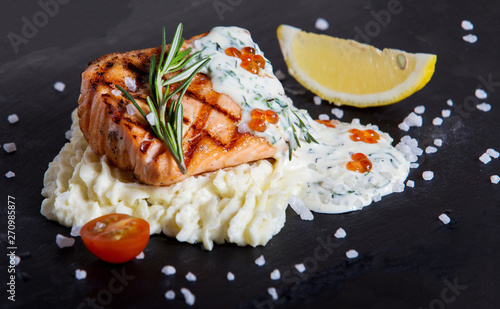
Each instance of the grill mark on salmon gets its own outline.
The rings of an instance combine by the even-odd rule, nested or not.
[[[187,90],[182,102],[184,108],[183,127],[184,131],[183,142],[183,149],[187,171],[185,175],[181,173],[163,142],[155,137],[147,122],[138,111],[132,115],[128,115],[126,107],[130,102],[122,95],[116,96],[111,93],[116,83],[127,90],[124,81],[126,76],[135,79],[137,90],[130,93],[145,112],[149,111],[146,101],[149,91],[149,69],[151,54],[159,55],[161,47],[121,53],[114,53],[100,57],[90,63],[88,68],[82,73],[82,83],[78,111],[80,128],[93,151],[100,156],[106,156],[110,162],[119,168],[134,175],[141,182],[153,185],[167,185],[198,174],[253,161],[273,157],[277,150],[264,139],[248,133],[239,133],[237,127],[241,117],[241,107],[227,96],[214,91],[210,80],[206,75],[198,73]],[[184,42],[187,44],[206,34],[202,34]]]

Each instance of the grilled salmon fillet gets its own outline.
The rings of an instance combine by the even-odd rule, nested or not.
[[[125,171],[132,173],[134,177],[145,184],[156,185],[168,185],[182,180],[190,176],[262,159],[273,157],[277,150],[264,139],[249,133],[238,133],[238,126],[241,116],[241,107],[228,96],[214,91],[210,79],[205,75],[198,72],[184,95],[182,103],[184,109],[183,120],[183,149],[187,173],[182,174],[163,142],[156,138],[148,123],[137,110],[130,115],[127,111],[127,105],[132,103],[116,90],[115,83],[126,90],[125,78],[129,77],[136,81],[136,91],[128,90],[145,112],[149,111],[145,98],[150,95],[148,78],[151,54],[155,54],[158,59],[162,47],[127,52],[109,54],[92,61],[82,75],[81,93],[78,102],[79,125],[89,145],[97,155],[106,157],[112,164]],[[206,34],[193,37],[184,43],[184,47]]]

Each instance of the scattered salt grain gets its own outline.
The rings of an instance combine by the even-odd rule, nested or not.
[[[3,144],[3,147],[6,152],[9,153],[13,152],[17,150],[16,144],[13,142],[9,142],[11,143],[7,143]]]
[[[470,31],[468,30],[473,30],[474,26],[473,25],[470,21],[467,20],[463,20],[461,24],[461,27],[465,30]]]
[[[265,259],[263,255],[259,256],[255,261],[255,265],[256,264],[259,266],[263,266],[265,263]]]
[[[424,171],[422,175],[423,179],[425,180],[429,180],[433,179],[434,175],[435,174],[431,171]]]
[[[138,254],[135,258],[136,259],[141,260],[145,258],[145,256],[144,252],[142,252]]]
[[[345,238],[346,236],[346,231],[342,228],[338,228],[334,236],[339,239],[341,238]]]
[[[227,280],[229,281],[233,281],[235,280],[235,276],[232,272],[228,272],[227,275]]]
[[[479,160],[485,164],[489,163],[491,161],[491,157],[486,153],[483,153],[479,158]]]
[[[418,141],[414,138],[412,138],[408,135],[406,135],[401,138],[401,141],[397,144],[395,148],[399,150],[400,152],[404,154],[405,158],[410,162],[415,162],[418,160],[418,156],[422,155],[423,154],[423,150],[422,149],[418,147]]]
[[[313,99],[315,105],[319,105],[323,102],[322,101],[321,97],[317,96],[314,96]]]
[[[434,118],[432,122],[434,124],[432,125],[439,126],[443,123],[443,119],[439,117],[435,117],[437,118]]]
[[[409,187],[413,188],[415,184],[413,180],[408,180],[406,184],[407,187]]]
[[[281,81],[285,79],[286,78],[286,74],[282,72],[282,71],[278,69],[278,70],[275,71],[275,75],[277,79]]]
[[[297,270],[298,271],[301,273],[303,273],[306,269],[303,263],[299,263],[301,264],[296,264],[295,267]]]
[[[135,79],[133,79],[129,77],[125,77],[125,84],[130,91],[134,92],[136,91],[137,87]]]
[[[172,275],[176,273],[176,271],[175,267],[174,267],[170,265],[167,265],[162,268],[161,272],[166,275]]]
[[[447,100],[447,105],[449,106],[453,106],[454,102],[453,104],[453,101],[450,99]]]
[[[421,105],[419,106],[418,106],[414,108],[414,112],[418,114],[423,114],[425,111],[425,106]]]
[[[75,271],[75,277],[77,280],[81,280],[86,278],[87,274],[87,272],[85,270],[77,269]]]
[[[483,89],[476,89],[475,92],[475,96],[479,99],[486,99],[488,95]]]
[[[196,281],[196,277],[192,272],[188,272],[185,277],[188,281],[192,281],[192,282]]]
[[[435,139],[434,141],[434,145],[438,147],[441,147],[442,145],[442,140],[440,139]]]
[[[151,126],[154,126],[156,122],[156,118],[154,113],[149,113],[146,117],[148,122],[149,122]]]
[[[358,118],[353,118],[351,122],[352,125],[360,125],[360,119]]]
[[[344,113],[344,111],[338,108],[332,108],[331,112],[337,119],[341,119],[343,117]]]
[[[60,234],[57,234],[56,239],[56,243],[59,248],[62,248],[74,246],[75,240],[74,238],[66,237]]]
[[[496,184],[498,184],[500,181],[500,176],[496,175],[492,175],[490,178],[491,183]]]
[[[274,287],[270,287],[269,289],[268,287],[268,292],[272,298],[273,300],[277,300],[278,299],[278,295],[276,289]]]
[[[350,249],[352,250],[348,250],[346,253],[346,256],[349,258],[355,258],[359,256],[357,255],[359,255],[357,251],[353,249]]]
[[[441,214],[438,218],[445,224],[451,223],[450,222],[451,220],[448,215],[447,215],[443,213],[444,214]]]
[[[131,116],[135,114],[136,110],[135,106],[132,104],[127,104],[126,106],[126,110],[129,115]]]
[[[71,139],[73,135],[73,134],[72,130],[67,130],[65,133],[65,137],[67,140],[71,140]]]
[[[191,306],[194,305],[195,301],[195,296],[189,289],[185,288],[181,288],[181,290],[180,290],[183,295],[185,299],[186,304]]]
[[[54,83],[54,85],[53,86],[56,91],[63,92],[66,86],[63,82],[57,81],[59,82]]]
[[[442,113],[442,117],[445,118],[446,118],[450,117],[451,113],[451,110],[447,109],[443,109],[441,115]]]
[[[438,152],[437,151],[437,148],[432,146],[428,146],[425,151],[425,152],[429,154],[434,153]]]
[[[404,120],[405,123],[410,127],[414,126],[419,127],[421,127],[423,123],[422,115],[421,117],[413,112],[411,112]]]
[[[318,18],[315,23],[315,28],[319,30],[324,31],[328,29],[329,28],[329,24],[328,21],[323,18]]]
[[[393,183],[392,187],[393,191],[397,193],[398,192],[402,192],[404,191],[405,185],[403,181],[399,179],[394,183]]]
[[[11,171],[9,171],[4,175],[8,178],[12,178],[15,177],[15,173]]]
[[[314,219],[314,217],[311,211],[306,207],[304,203],[301,199],[297,197],[292,195],[289,199],[288,202],[292,209],[299,215],[302,220],[306,220],[309,221]]]
[[[79,226],[76,225],[72,226],[70,234],[71,236],[76,237],[80,236],[80,231],[82,227],[83,226]]]
[[[482,111],[487,112],[491,110],[491,105],[487,103],[483,103],[476,105],[476,107],[477,109]]]
[[[318,117],[319,120],[330,120],[330,119],[329,115],[325,114],[320,114]]]
[[[419,164],[417,163],[411,163],[410,166],[410,168],[418,168],[419,166]]]
[[[477,40],[478,39],[476,35],[470,34],[463,36],[463,40],[469,43],[475,43]]]
[[[500,155],[500,153],[495,150],[491,148],[489,148],[488,150],[487,148],[486,154],[487,154],[493,158],[498,158]]]
[[[173,300],[175,297],[175,292],[172,290],[168,290],[164,295],[166,299],[171,300]]]
[[[122,92],[121,91],[117,89],[114,89],[110,92],[115,96],[121,96]]]
[[[406,122],[403,122],[399,124],[398,127],[401,130],[406,132],[409,131],[410,128]]]
[[[10,115],[9,115],[7,119],[10,124],[13,124],[19,121],[19,116],[18,118],[17,114],[12,114]]]
[[[280,271],[277,269],[276,269],[271,272],[270,277],[273,280],[279,280],[281,277]]]

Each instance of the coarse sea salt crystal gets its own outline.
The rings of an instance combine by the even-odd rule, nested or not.
[[[500,181],[500,176],[496,175],[492,175],[490,178],[491,183],[496,184],[498,184]]]
[[[320,105],[322,102],[322,101],[321,97],[317,96],[314,96],[313,99],[314,104],[316,105]]]
[[[263,266],[265,263],[265,259],[263,255],[259,256],[255,261],[255,264],[259,266]]]
[[[444,224],[446,224],[450,223],[451,220],[448,215],[447,215],[443,213],[444,214],[439,215],[438,219],[439,218]]]
[[[279,280],[281,277],[280,271],[277,269],[275,269],[271,272],[270,277],[273,280]]]
[[[13,124],[18,122],[19,120],[19,116],[18,118],[17,114],[12,114],[8,116],[7,119],[10,124]]]
[[[488,96],[488,94],[482,89],[479,88],[475,90],[475,96],[479,99],[486,99]]]
[[[121,96],[122,92],[121,91],[117,89],[114,89],[110,92],[115,96]]]
[[[445,118],[446,118],[450,117],[451,113],[451,110],[447,109],[443,109],[441,115],[442,113],[442,117]]]
[[[405,185],[403,181],[402,180],[398,180],[394,183],[393,184],[392,188],[394,192],[398,193],[399,192],[403,192],[405,187]]]
[[[437,151],[437,148],[432,146],[428,146],[425,151],[425,152],[429,154],[434,153],[438,152]]]
[[[136,110],[135,106],[132,104],[127,104],[126,106],[126,110],[128,114],[132,116],[133,115],[135,114]]]
[[[345,238],[346,236],[346,231],[342,228],[338,228],[334,236],[339,239],[341,238]]]
[[[3,147],[6,152],[9,153],[13,152],[17,150],[16,144],[13,142],[9,142],[11,143],[7,143],[3,144]]]
[[[125,77],[125,84],[130,91],[134,92],[136,91],[137,87],[135,79],[133,79],[129,77]]]
[[[288,202],[292,209],[299,215],[302,220],[306,220],[309,221],[314,219],[314,217],[311,211],[306,207],[304,203],[301,199],[297,197],[292,195],[289,199]]]
[[[418,114],[423,114],[425,111],[425,106],[421,105],[419,106],[418,106],[414,108],[414,112]]]
[[[454,103],[453,102],[451,99],[448,99],[446,103],[447,103],[448,106],[453,106]]]
[[[135,258],[136,259],[141,260],[145,258],[145,256],[144,252],[140,252]]]
[[[461,23],[461,27],[465,30],[470,31],[468,30],[473,30],[474,26],[473,25],[470,21],[466,20],[463,20]]]
[[[404,121],[407,125],[411,127],[414,126],[421,127],[423,123],[422,115],[421,117],[413,112],[411,112],[404,120]]]
[[[172,290],[168,290],[164,295],[166,299],[171,300],[173,300],[175,297],[175,292]]]
[[[357,251],[353,249],[351,249],[346,252],[346,256],[351,259],[351,258],[355,258],[359,256],[357,255],[359,255]]]
[[[328,29],[329,28],[329,24],[328,21],[323,18],[318,18],[315,23],[315,28],[319,30],[324,31]]]
[[[415,184],[413,180],[408,180],[406,184],[407,187],[409,187],[413,188]]]
[[[170,265],[167,265],[162,268],[161,272],[166,275],[172,275],[176,273],[176,271],[175,267],[174,267]]]
[[[154,126],[156,122],[156,118],[154,113],[150,112],[152,113],[150,113],[146,116],[147,120],[150,124],[152,126]]]
[[[492,157],[494,158],[498,158],[500,155],[500,153],[495,150],[491,148],[489,148],[488,150],[487,148],[486,154],[487,154]]]
[[[232,272],[228,272],[226,278],[227,276],[227,280],[229,281],[233,281],[235,280],[235,276]]]
[[[73,134],[72,130],[67,130],[65,133],[65,137],[67,140],[71,140],[71,139],[73,135]]]
[[[192,272],[188,272],[185,276],[185,277],[188,281],[192,281],[192,282],[196,281],[197,278],[196,277]]]
[[[60,234],[57,234],[56,239],[56,243],[59,248],[62,248],[74,246],[75,240],[74,238],[66,237]]]
[[[10,178],[11,178],[15,177],[15,173],[11,171],[8,171],[5,175],[5,177]]]
[[[479,158],[479,160],[485,164],[489,163],[491,161],[491,157],[487,153],[483,153]]]
[[[435,174],[431,171],[424,171],[422,175],[423,179],[425,180],[429,180],[433,179],[434,175]]]
[[[75,271],[75,277],[77,280],[81,280],[86,278],[87,274],[87,272],[85,270],[77,269]]]
[[[442,139],[435,139],[434,141],[434,145],[438,147],[441,147],[442,145]]]
[[[476,107],[477,109],[482,111],[487,112],[491,110],[491,105],[487,103],[483,103],[476,105]]]
[[[329,115],[325,114],[320,114],[318,117],[319,120],[330,120],[330,119]]]
[[[297,270],[298,271],[301,273],[303,273],[306,269],[303,263],[298,263],[300,264],[296,264],[295,267]]]
[[[443,123],[443,119],[439,117],[435,117],[432,122],[434,124],[432,125],[439,126]]]
[[[82,227],[83,226],[79,226],[76,225],[72,226],[70,234],[71,236],[76,237],[80,236],[80,231]]]
[[[276,289],[273,287],[269,287],[268,290],[269,295],[271,296],[273,300],[277,300],[278,299],[278,295]]]
[[[285,79],[286,78],[286,74],[284,73],[279,69],[277,70],[276,70],[274,74],[275,74],[276,78],[281,81]]]
[[[360,125],[360,119],[358,118],[353,118],[351,122],[352,125]]]
[[[478,39],[476,35],[470,34],[463,36],[463,40],[469,43],[473,43],[477,42]]]
[[[417,163],[411,163],[410,166],[410,168],[418,168],[419,166],[419,164]]]
[[[185,288],[181,288],[181,290],[180,290],[183,295],[185,299],[186,304],[190,305],[190,306],[194,305],[195,301],[195,296],[189,289]]]
[[[405,122],[404,121],[398,125],[398,128],[401,130],[406,132],[409,131],[410,128],[409,125]]]
[[[343,117],[344,113],[344,111],[338,108],[332,108],[331,112],[337,119],[341,119]]]
[[[66,85],[62,82],[59,81],[54,83],[53,87],[56,91],[63,92],[65,89]]]

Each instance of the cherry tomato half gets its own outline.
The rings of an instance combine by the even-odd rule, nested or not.
[[[90,221],[82,227],[80,234],[83,241],[87,248],[95,255],[106,262],[115,263],[123,263],[133,259],[145,249],[149,240],[150,232],[149,223],[143,219],[132,217],[128,215],[115,213],[102,216]]]

